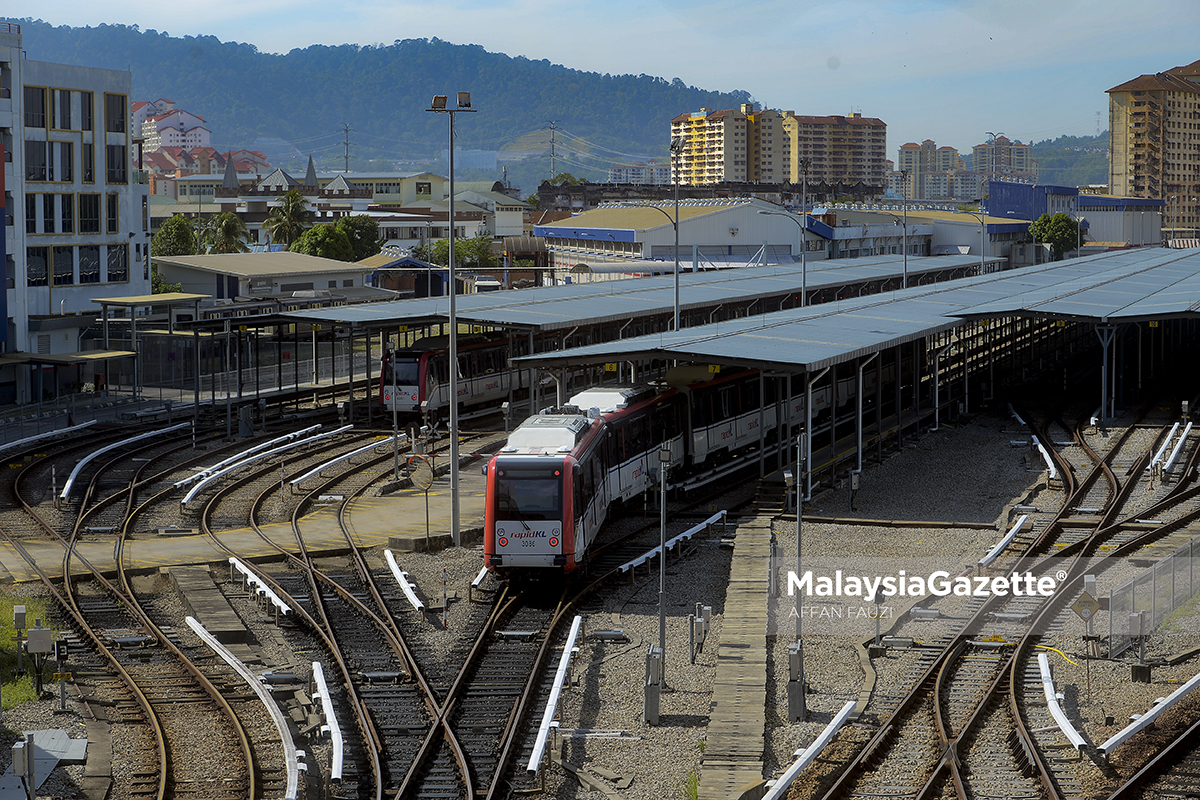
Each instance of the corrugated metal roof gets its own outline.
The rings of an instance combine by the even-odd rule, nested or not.
[[[963,317],[1009,316],[1017,314],[1066,316],[1098,322],[1196,314],[1200,303],[1200,250],[1181,252],[1155,248],[1105,254],[909,289],[905,291],[840,301],[635,338],[515,359],[546,366],[587,364],[638,357],[651,357],[799,371],[814,371],[963,325]]]
[[[674,275],[669,274],[643,278],[596,282],[457,296],[456,317],[467,324],[524,327],[550,331],[671,312],[674,305]],[[800,263],[694,273],[680,272],[680,310],[744,301],[761,295],[782,294],[800,291],[802,271]],[[374,304],[369,307],[347,306],[291,312],[282,315],[304,321],[362,325],[415,324],[446,321],[449,311],[448,297],[433,297]],[[811,262],[808,266],[807,289],[834,288],[866,281],[881,281],[902,275],[902,255],[881,255],[864,258]],[[945,271],[978,265],[978,256],[957,256],[908,259],[910,277],[929,271]],[[643,262],[647,268],[673,266],[663,262]]]
[[[163,264],[176,265],[204,271],[242,277],[284,276],[298,274],[343,273],[363,273],[370,270],[361,264],[351,263],[286,251],[273,252],[218,254],[191,256],[152,257],[153,261]]]

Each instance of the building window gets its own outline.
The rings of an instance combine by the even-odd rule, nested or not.
[[[35,194],[25,194],[25,201],[26,205],[25,210],[25,228],[27,234],[32,234],[37,232],[37,203]]]
[[[47,142],[41,141],[25,141],[26,181],[47,181]]]
[[[73,182],[73,142],[53,142],[49,144],[52,153],[56,153],[57,157],[51,165],[52,174],[51,179],[61,182]]]
[[[26,260],[27,264],[27,286],[47,286],[47,271],[49,255],[49,247],[28,247]]]
[[[119,194],[110,192],[107,196],[107,210],[106,214],[107,226],[107,233],[114,234],[118,232],[119,224]]]
[[[81,149],[81,160],[82,180],[86,183],[94,183],[95,179],[94,172],[94,149],[92,144],[88,143],[83,143]]]
[[[416,182],[416,195],[432,195],[432,187],[431,182]]]
[[[68,90],[55,90],[54,94],[57,102],[55,108],[57,116],[53,127],[60,129],[68,130],[72,128],[71,119],[71,92]]]
[[[128,282],[128,244],[110,244],[107,248],[108,263],[107,282]]]
[[[123,145],[106,145],[106,154],[107,182],[111,184],[125,184],[127,180],[127,148]]]
[[[79,194],[79,233],[100,233],[100,194]]]
[[[112,133],[126,133],[126,96],[105,93],[105,116],[106,120],[105,131]]]
[[[74,248],[70,246],[55,246],[54,251],[54,285],[69,285],[74,283]]]
[[[74,195],[69,193],[60,195],[60,210],[61,214],[60,218],[61,222],[60,228],[63,233],[72,233],[74,230]]]
[[[84,130],[92,130],[94,126],[94,96],[92,92],[80,92],[81,104],[81,128]]]
[[[26,128],[46,128],[46,91],[43,87],[25,86],[24,91],[24,123]]]
[[[142,217],[142,228],[144,232],[149,230],[148,195],[142,195],[141,199]]]
[[[56,219],[54,199],[55,195],[51,194],[43,194],[43,232],[48,233],[52,233],[56,232]]]
[[[99,283],[101,278],[100,273],[100,251],[98,245],[84,245],[79,247],[79,280],[80,284],[91,283]]]

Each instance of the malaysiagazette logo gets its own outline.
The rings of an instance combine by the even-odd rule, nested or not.
[[[905,597],[921,598],[930,595],[942,597],[953,596],[970,597],[1015,596],[1032,596],[1049,597],[1057,591],[1058,581],[1055,577],[1046,576],[1038,577],[1029,572],[1014,572],[1001,576],[954,576],[943,570],[936,570],[924,575],[908,573],[902,569],[891,575],[872,576],[848,574],[838,568],[832,576],[808,570],[799,575],[793,570],[787,572],[787,595],[793,598],[798,590],[802,596],[816,597],[857,598],[870,602],[882,598]]]

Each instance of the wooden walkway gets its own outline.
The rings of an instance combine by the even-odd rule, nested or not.
[[[699,782],[699,800],[736,800],[744,791],[763,781],[763,757],[765,745],[765,716],[767,681],[767,636],[769,588],[769,561],[771,549],[771,518],[757,517],[738,525],[723,616],[707,738]]]

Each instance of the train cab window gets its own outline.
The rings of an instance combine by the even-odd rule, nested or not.
[[[651,427],[655,434],[664,441],[669,441],[677,435],[678,429],[676,413],[676,407],[670,403],[663,403],[654,409],[652,414],[653,420]]]
[[[496,513],[500,519],[533,520],[559,520],[562,515],[562,461],[555,464],[539,465],[527,467],[502,466],[497,469],[495,481]]]
[[[719,390],[718,396],[719,408],[719,419],[726,419],[732,416],[734,412],[734,402],[733,391],[731,387],[724,387]]]
[[[413,357],[397,356],[389,363],[385,381],[390,384],[393,380],[392,370],[394,365],[395,374],[394,379],[396,385],[417,385],[419,378],[419,364]]]

